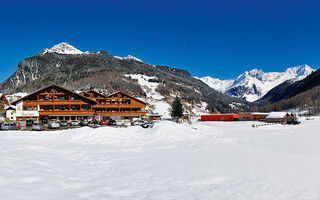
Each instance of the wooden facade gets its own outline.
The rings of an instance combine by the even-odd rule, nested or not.
[[[30,119],[40,121],[46,121],[50,119],[71,120],[76,120],[80,118],[84,118],[91,119],[94,115],[94,111],[92,108],[92,106],[98,103],[96,101],[78,94],[74,92],[57,85],[53,84],[38,90],[24,97],[13,102],[12,104],[17,106],[15,111],[17,111],[16,116],[19,121],[24,121]]]
[[[238,113],[239,117],[239,121],[260,121],[266,118],[266,116],[270,113],[262,113],[258,112],[255,112],[251,113]]]
[[[87,119],[91,120],[95,119],[99,120],[107,118],[122,119],[129,119],[133,117],[140,117],[147,114],[144,110],[146,103],[136,98],[122,92],[117,92],[107,96],[92,90],[86,92],[76,93],[55,84],[51,84],[28,95],[13,102],[12,104],[16,106],[16,117],[18,121],[25,121],[29,119],[45,122],[51,119],[64,120],[72,120]]]
[[[100,119],[104,119],[113,118],[116,116],[120,117],[122,119],[128,119],[133,117],[137,117],[142,116],[147,114],[144,110],[145,106],[146,108],[146,103],[138,99],[120,91],[107,96],[92,90],[89,91],[80,93],[81,94],[86,97],[90,98],[98,102],[99,103],[93,106],[93,110],[94,110],[96,115],[98,115]]]

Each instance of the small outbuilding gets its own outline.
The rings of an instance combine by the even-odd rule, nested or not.
[[[146,115],[148,116],[153,120],[161,120],[162,119],[162,115],[156,113],[154,114],[150,114]]]
[[[238,113],[239,117],[238,116],[239,121],[252,121],[253,119],[252,118],[252,114],[250,113]]]
[[[251,117],[253,121],[260,121],[265,119],[270,113],[265,113],[257,112],[253,112],[252,114],[251,112]]]
[[[266,116],[266,119],[265,117],[264,121],[274,123],[286,123],[287,121],[291,116],[292,115],[286,112],[270,112],[270,114]]]

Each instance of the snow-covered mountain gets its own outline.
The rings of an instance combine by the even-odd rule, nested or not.
[[[115,56],[113,57],[123,60],[134,60],[140,62],[144,62],[142,60],[138,58],[131,55],[126,56],[128,57],[123,57]]]
[[[64,54],[82,54],[83,52],[74,47],[67,42],[63,42],[58,44],[53,46],[53,47],[49,49],[45,49],[39,54],[43,55],[49,52],[51,53]]]
[[[67,42],[63,42],[56,45],[49,49],[47,48],[43,50],[38,54],[43,55],[44,55],[47,53],[65,54],[77,55],[78,54],[96,54],[101,52],[88,52],[90,51],[83,52],[80,50],[71,45]],[[113,56],[116,58],[123,60],[132,60],[140,62],[144,62],[142,60],[138,58],[131,55],[129,55],[125,57]]]
[[[207,77],[198,78],[200,77],[194,77],[200,79],[202,81],[212,88],[216,90],[225,93],[228,87],[229,88],[234,82],[235,81],[231,79],[227,80],[221,80],[217,78],[213,78],[209,76],[205,76]]]
[[[264,72],[260,69],[254,69],[250,71],[246,71],[234,80],[223,80],[212,78],[208,76],[206,77],[198,78],[209,86],[214,89],[225,93],[229,95],[237,97],[244,98],[248,101],[252,102],[257,100],[264,96],[270,90],[280,84],[288,80],[297,81],[302,79],[316,71],[307,65],[299,65],[301,66],[292,67],[287,69],[283,72]]]

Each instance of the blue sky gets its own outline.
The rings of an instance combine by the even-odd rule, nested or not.
[[[0,70],[0,81],[4,80],[14,72],[20,60],[33,55],[60,42],[66,41],[82,51],[95,51],[104,50],[113,55],[124,56],[131,54],[151,64],[160,64],[188,70],[193,76],[204,76],[208,75],[223,79],[234,78],[246,70],[250,70],[257,67],[267,71],[283,71],[285,68],[302,64],[307,64],[314,68],[320,68],[320,16],[319,12],[320,5],[319,1],[297,0],[223,0],[219,1],[213,0],[119,0],[111,1],[93,0],[35,1],[31,0],[7,1],[2,0],[0,4]]]

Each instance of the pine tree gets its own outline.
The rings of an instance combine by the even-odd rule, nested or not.
[[[181,118],[183,114],[184,110],[181,100],[181,97],[180,99],[177,95],[174,99],[173,103],[172,104],[171,112],[171,116],[177,118]]]

